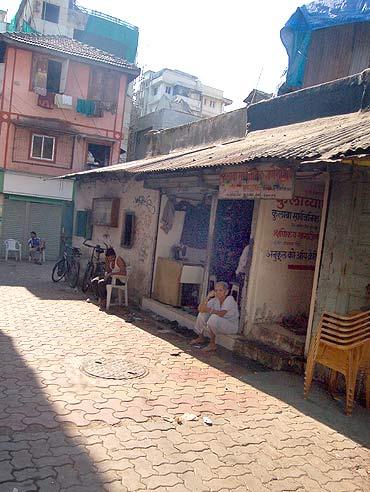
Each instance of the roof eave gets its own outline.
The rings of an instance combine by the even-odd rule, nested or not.
[[[38,46],[12,39],[6,36],[1,36],[1,37],[7,45],[20,48],[26,50],[31,51],[35,51],[43,53],[51,53],[56,54],[63,58],[75,60],[89,65],[100,66],[106,68],[108,67],[113,70],[122,73],[126,73],[129,77],[130,81],[134,80],[140,73],[140,69],[137,67],[122,67],[106,62],[99,61],[94,59],[72,54],[66,53],[55,48],[47,48]]]

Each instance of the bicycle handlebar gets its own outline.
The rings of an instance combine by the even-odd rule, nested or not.
[[[83,245],[90,248],[96,248],[96,245],[93,245],[89,244],[85,241],[87,241],[86,238],[83,242]]]
[[[95,250],[99,250],[99,249],[104,251],[109,248],[108,247],[107,243],[104,242],[105,248],[105,249],[100,246],[100,244],[92,245],[87,243],[87,240],[84,240],[83,243],[84,246],[95,249]]]

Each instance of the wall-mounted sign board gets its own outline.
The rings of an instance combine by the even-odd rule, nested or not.
[[[224,171],[220,174],[219,195],[219,199],[255,199],[259,198],[266,199],[292,199],[294,191],[294,171],[290,168],[270,167],[248,168],[242,168]]]

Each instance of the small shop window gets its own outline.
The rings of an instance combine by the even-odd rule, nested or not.
[[[123,219],[123,225],[121,239],[121,246],[125,248],[132,248],[134,243],[135,227],[135,212],[125,211]]]
[[[82,237],[89,240],[92,239],[92,215],[90,210],[83,210],[81,211],[77,211],[76,217],[75,228],[75,236]]]
[[[45,1],[43,2],[42,13],[42,19],[47,21],[52,22],[57,24],[59,21],[60,7],[54,4]]]
[[[42,135],[37,135],[33,134],[32,137],[31,154],[31,158],[46,160],[52,161],[54,160],[55,146],[55,138],[53,137]]]

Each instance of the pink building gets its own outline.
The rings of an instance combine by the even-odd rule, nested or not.
[[[7,33],[0,36],[0,238],[5,239],[11,237],[25,244],[30,230],[34,229],[47,241],[49,258],[58,256],[61,236],[72,233],[72,215],[73,183],[48,178],[71,172],[119,163],[121,142],[123,138],[123,120],[127,85],[140,73],[136,66],[119,57],[63,36],[17,33]]]

